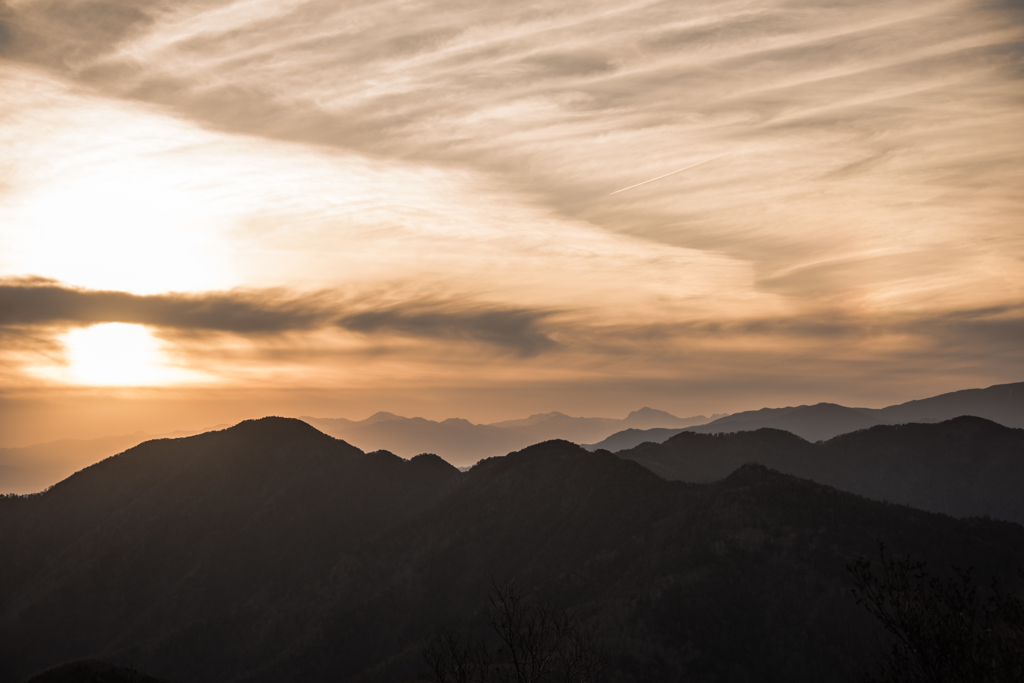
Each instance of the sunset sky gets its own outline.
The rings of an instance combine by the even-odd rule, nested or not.
[[[569,2],[258,0],[0,0],[0,446],[129,432],[197,428],[268,414],[363,418],[379,411],[484,422],[549,411],[619,417],[644,405],[687,415],[823,401],[877,407],[947,391],[1024,380],[1024,5],[1019,1],[810,2],[765,0]]]

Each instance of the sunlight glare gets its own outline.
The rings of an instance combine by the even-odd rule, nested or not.
[[[169,365],[160,343],[144,326],[120,323],[107,323],[71,331],[65,335],[64,342],[66,346],[71,378],[76,383],[91,385],[117,385],[126,386],[159,385],[181,382],[188,374]]]

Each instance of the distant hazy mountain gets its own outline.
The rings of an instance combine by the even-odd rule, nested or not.
[[[0,494],[9,493],[23,494],[37,492],[64,479],[77,471],[108,457],[151,439],[180,437],[199,433],[195,431],[180,431],[159,435],[152,435],[141,431],[130,434],[104,437],[90,440],[67,439],[16,448],[0,448]]]
[[[988,419],[1008,427],[1024,428],[1024,382],[996,385],[983,389],[970,389],[948,393],[929,398],[911,401],[874,411],[870,409],[859,409],[868,414],[874,414],[891,423],[914,422],[931,422],[945,420],[963,415],[974,415]]]
[[[378,413],[363,421],[354,421],[341,418],[319,418],[304,416],[300,419],[335,437],[343,439],[365,450],[387,450],[403,456],[426,452],[436,453],[457,466],[469,465],[485,457],[501,455],[544,440],[563,439],[579,443],[596,441],[625,428],[673,427],[678,428],[702,424],[710,419],[702,415],[682,419],[666,412],[645,407],[629,414],[625,419],[572,417],[558,412],[532,415],[528,418],[485,424],[474,424],[464,419],[452,418],[439,422],[418,418],[407,418],[384,412]]]
[[[683,431],[702,433],[731,433],[764,429],[776,429],[786,431],[811,441],[823,440],[842,434],[888,422],[858,409],[827,403],[821,403],[816,405],[780,408],[768,408],[729,415],[698,426],[672,429],[632,429],[618,432],[597,443],[584,445],[590,450],[602,448],[613,452],[633,448],[645,442],[662,443],[671,437]]]
[[[878,425],[911,422],[936,422],[964,415],[983,417],[1008,427],[1024,427],[1024,382],[1011,384],[997,385],[984,389],[964,390],[878,409],[851,408],[829,403],[780,408],[769,408],[732,414],[690,429],[702,433],[725,433],[769,428],[785,430],[811,441],[824,440],[846,433]]]
[[[820,403],[815,405],[776,409],[765,409],[731,415],[691,430],[696,432],[711,433],[749,431],[764,428],[781,429],[798,435],[807,440],[814,441],[830,438],[837,435],[881,424],[887,424],[886,420],[866,414],[860,410],[829,403]]]
[[[185,439],[150,441],[87,469],[36,496],[0,498],[0,680],[18,681],[67,659],[100,659],[136,668],[158,678],[184,682],[413,681],[423,670],[421,647],[443,627],[477,634],[491,581],[513,580],[528,597],[574,611],[598,636],[609,658],[608,679],[623,682],[683,680],[838,682],[868,668],[878,653],[879,627],[850,597],[847,564],[858,556],[875,556],[879,539],[897,556],[911,555],[939,567],[972,566],[977,577],[995,576],[1009,592],[1023,588],[1015,567],[1024,564],[1024,526],[979,519],[963,520],[880,503],[748,464],[714,484],[667,482],[634,462],[555,440],[482,462],[464,475],[434,455],[403,460],[387,452],[365,453],[295,420],[268,418]],[[674,438],[725,443],[732,438],[683,433]],[[792,435],[773,431],[782,444],[799,442]],[[978,436],[969,429],[960,434],[967,444]]]
[[[711,435],[684,431],[659,444],[647,443],[617,453],[620,457],[639,462],[666,479],[705,483],[725,477],[745,463],[756,462],[778,470],[872,498],[958,516],[988,516],[1024,523],[1024,429],[1012,429],[977,417],[961,417],[935,424],[880,425],[813,444],[786,431],[765,428],[754,431]]]

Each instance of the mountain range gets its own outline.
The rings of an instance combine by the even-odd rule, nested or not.
[[[357,445],[365,451],[386,450],[408,457],[424,452],[436,452],[458,466],[469,466],[484,457],[504,454],[537,442],[557,438],[578,441],[599,439],[624,428],[660,426],[679,427],[700,424],[722,416],[679,418],[666,412],[644,407],[629,414],[625,419],[572,417],[556,412],[532,415],[528,418],[487,424],[474,424],[464,419],[452,418],[440,422],[379,412],[361,422],[341,418],[300,418],[326,433]],[[0,448],[0,493],[24,494],[38,492],[83,468],[150,439],[193,435],[201,432],[194,430],[155,435],[142,432],[91,439],[67,439],[14,448]],[[227,425],[219,425],[202,431],[222,428]]]
[[[38,495],[0,497],[0,542],[6,550],[0,576],[0,680],[16,681],[65,661],[96,658],[170,681],[413,681],[424,672],[420,651],[443,627],[472,636],[483,628],[491,583],[514,582],[530,600],[573,612],[600,639],[611,681],[845,681],[877,663],[881,628],[851,597],[847,565],[861,557],[876,557],[880,540],[894,556],[910,555],[937,568],[966,567],[1018,594],[1024,587],[1016,569],[1024,564],[1024,526],[983,518],[961,519],[877,501],[749,463],[706,483],[667,481],[633,457],[588,451],[566,441],[547,441],[501,457],[484,459],[465,474],[433,454],[405,460],[385,451],[367,453],[297,420],[268,417],[193,437],[149,441],[87,468]],[[888,478],[917,478],[920,468],[889,462],[904,456],[907,443],[948,444],[949,459],[962,454],[984,470],[986,453],[1019,460],[1018,432],[975,420],[871,430],[870,465],[889,461]],[[670,451],[688,439],[728,444],[733,437],[687,433],[664,444]],[[766,432],[782,444],[775,451],[815,446],[783,432]],[[703,458],[726,471],[729,446]],[[856,440],[835,451],[860,457],[866,445]],[[981,478],[972,485],[986,487],[999,477]]]
[[[972,389],[953,392],[878,409],[852,408],[830,403],[780,408],[766,408],[754,411],[745,411],[718,418],[698,426],[686,427],[687,431],[703,433],[730,433],[768,428],[787,431],[809,441],[827,440],[839,435],[879,425],[914,422],[923,423],[937,422],[965,415],[982,417],[1008,427],[1024,427],[1024,382],[991,386],[984,389]],[[584,445],[591,450],[604,448],[614,452],[634,447],[646,441],[662,442],[685,429],[645,429],[635,427],[612,435],[601,441]]]
[[[563,439],[584,445],[589,450],[603,448],[614,452],[634,447],[646,441],[661,442],[685,429],[705,433],[748,431],[767,427],[786,430],[810,441],[825,440],[838,435],[881,424],[912,422],[935,422],[963,415],[978,415],[1009,427],[1024,427],[1024,382],[954,392],[879,409],[851,408],[828,403],[784,408],[770,408],[727,415],[680,417],[647,407],[632,412],[625,418],[572,417],[559,412],[536,414],[524,419],[478,424],[457,418],[435,421],[380,412],[362,421],[304,416],[300,418],[330,435],[340,438],[366,451],[387,450],[406,458],[424,452],[436,453],[454,465],[465,468],[483,458],[499,455],[550,439]],[[153,436],[141,432],[90,440],[68,439],[18,448],[0,448],[0,492],[25,494],[40,491],[86,466],[151,438],[196,434],[192,431]]]
[[[812,443],[784,430],[764,428],[746,432],[707,434],[684,431],[659,444],[650,442],[616,453],[619,457],[638,462],[666,479],[693,482],[710,482],[724,478],[746,463],[756,462],[785,473],[812,480],[871,498],[961,517],[985,515],[1024,524],[1024,429],[1008,428],[983,418],[965,416],[935,424],[881,425],[837,436],[827,441]]]
[[[365,420],[355,421],[342,418],[320,418],[305,416],[299,418],[324,432],[366,450],[387,450],[405,457],[424,452],[437,453],[456,466],[471,465],[483,458],[501,455],[550,439],[562,439],[574,442],[587,442],[602,439],[615,432],[630,428],[643,429],[654,427],[681,428],[699,425],[722,416],[716,415],[709,418],[702,415],[681,418],[660,410],[645,407],[630,413],[625,419],[593,417],[574,417],[557,412],[532,415],[528,418],[476,425],[464,419],[452,418],[439,422],[417,417],[408,418],[381,411]]]

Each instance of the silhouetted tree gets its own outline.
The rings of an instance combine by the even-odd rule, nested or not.
[[[875,572],[870,561],[863,558],[848,567],[855,580],[853,592],[857,602],[877,618],[892,637],[891,647],[884,655],[882,677],[867,679],[891,683],[995,683],[1024,681],[1024,604],[1020,599],[1001,593],[994,579],[983,600],[969,570],[953,569],[953,576],[945,579],[929,575],[924,562],[890,559],[886,555],[884,544],[880,544],[880,570]]]
[[[594,631],[586,627],[574,616],[546,605],[528,605],[519,589],[511,584],[494,584],[489,595],[488,623],[497,636],[499,644],[492,650],[482,641],[465,640],[450,631],[443,631],[430,642],[423,652],[430,680],[437,683],[539,683],[545,681],[562,681],[566,683],[592,683],[597,680],[605,665]]]

